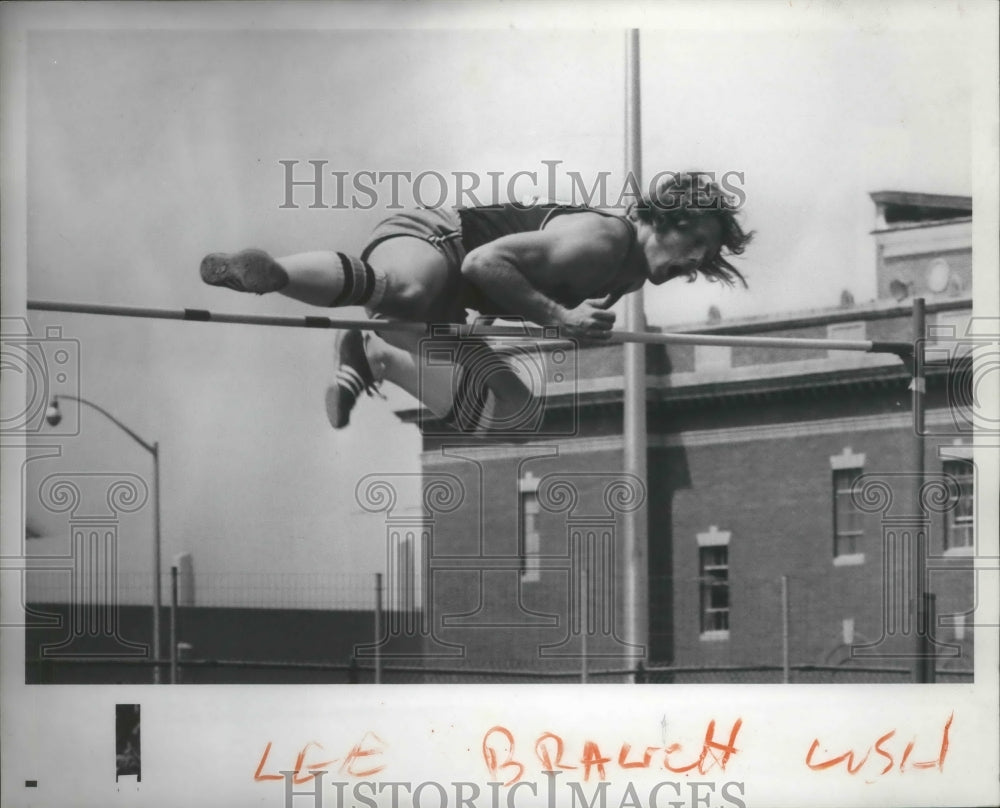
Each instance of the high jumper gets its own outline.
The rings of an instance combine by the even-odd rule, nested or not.
[[[735,199],[701,172],[668,174],[652,194],[643,195],[623,216],[585,207],[556,204],[504,205],[455,209],[423,209],[392,215],[378,224],[359,256],[327,249],[276,258],[259,249],[207,255],[200,265],[201,278],[208,284],[256,294],[275,292],[316,307],[363,306],[371,318],[428,323],[466,323],[471,311],[485,318],[515,318],[557,328],[569,339],[605,341],[611,337],[616,315],[610,308],[618,299],[648,282],[659,285],[677,278],[747,284],[727,257],[741,254],[753,236],[739,224]],[[389,329],[362,334],[358,328],[343,332],[337,347],[339,366],[326,398],[328,418],[335,429],[345,427],[359,395],[388,381],[423,399],[423,404],[447,423],[475,431],[510,412],[520,411],[531,393],[518,376],[480,340],[475,356],[493,356],[489,372],[466,373],[466,368],[419,367],[419,334]],[[474,417],[456,418],[457,400],[479,402]]]

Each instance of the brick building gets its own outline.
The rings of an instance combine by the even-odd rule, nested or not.
[[[647,346],[648,489],[623,474],[622,413],[623,367],[621,346],[592,347],[573,352],[544,341],[511,347],[514,360],[547,385],[544,407],[527,418],[533,428],[472,440],[446,431],[424,411],[399,411],[399,416],[424,428],[425,513],[413,525],[387,528],[390,551],[401,541],[419,544],[419,624],[425,665],[562,672],[579,671],[583,655],[592,672],[644,665],[709,667],[781,665],[786,642],[791,665],[908,665],[914,630],[900,611],[924,568],[924,587],[937,597],[933,634],[940,669],[972,669],[970,610],[974,608],[971,433],[968,352],[962,340],[971,312],[971,199],[962,197],[879,191],[871,195],[876,207],[877,300],[857,306],[845,292],[841,308],[669,329],[723,334],[912,341],[911,300],[916,295],[927,300],[928,344],[924,506],[916,506],[909,369],[896,355],[745,347]],[[634,649],[622,642],[622,515],[644,501],[648,518],[648,646]],[[928,537],[912,560],[898,557],[903,535]]]

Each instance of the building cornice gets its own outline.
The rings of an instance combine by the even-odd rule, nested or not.
[[[692,323],[662,328],[649,328],[652,332],[721,334],[730,335],[753,334],[863,320],[908,319],[912,316],[912,304],[881,300],[852,306],[848,308],[808,310],[790,313],[778,319],[769,316],[732,320],[716,324]],[[925,307],[926,314],[933,314],[937,312],[967,309],[972,310],[972,297],[945,299],[927,299]]]
[[[800,421],[789,423],[692,430],[681,433],[651,433],[648,437],[648,448],[684,448],[797,438],[809,436],[905,429],[912,425],[912,415],[908,412]],[[617,434],[599,437],[564,438],[520,444],[463,445],[459,443],[420,453],[421,463],[424,468],[460,463],[466,460],[485,461],[536,457],[540,460],[562,456],[604,452],[620,452],[623,448],[622,435]],[[954,413],[947,408],[927,411],[925,420],[928,427],[954,426]],[[942,446],[942,456],[964,456],[971,451],[971,446]],[[456,449],[461,453],[445,454]]]
[[[897,358],[885,354],[841,353],[825,358],[758,364],[696,371],[646,375],[647,400],[654,402],[671,402],[737,399],[762,395],[788,394],[819,388],[843,390],[867,390],[892,387],[909,377]],[[750,320],[722,325],[678,327],[673,332],[737,335],[760,334],[850,322],[909,318],[911,306],[882,301],[862,308],[805,312],[780,319]],[[557,409],[581,405],[591,406],[616,405],[621,402],[624,380],[621,375],[585,378],[548,386],[547,406]],[[971,298],[928,301],[928,314],[971,310]],[[419,423],[432,417],[420,407],[408,407],[395,412],[403,423]],[[928,376],[940,375],[948,370],[927,366]],[[610,350],[606,345],[592,350]]]
[[[780,366],[755,366],[745,369],[730,369],[709,374],[684,373],[682,377],[646,375],[646,399],[649,405],[670,406],[698,403],[755,400],[806,395],[812,398],[832,392],[865,392],[906,387],[910,378],[909,371],[901,363],[842,366],[830,368],[824,360],[813,360],[809,369],[803,363],[781,363],[794,365],[794,369]],[[621,405],[625,380],[620,376],[584,380],[576,386],[549,392],[545,406],[550,410]],[[431,419],[429,412],[418,407],[396,412],[403,423],[417,423]],[[933,385],[947,376],[951,368],[945,365],[927,365],[924,370],[929,384]],[[761,367],[778,371],[773,375],[759,375]]]
[[[671,376],[647,376],[646,397],[649,404],[661,404],[737,400],[762,397],[794,396],[805,392],[812,397],[835,390],[839,392],[861,392],[906,387],[910,378],[909,371],[900,363],[891,365],[883,364],[833,368],[824,368],[818,360],[810,372],[799,366],[794,373],[785,372],[770,376],[750,376],[734,379],[724,373],[712,374],[715,378],[699,380],[699,374],[688,374],[684,384],[671,384]],[[574,392],[549,396],[548,406],[555,407],[620,404],[623,394],[623,377],[599,380],[612,383],[593,389],[579,388]],[[949,367],[940,365],[927,365],[924,374],[932,384],[948,375]]]
[[[933,220],[920,222],[905,223],[876,229],[869,231],[869,235],[878,235],[903,231],[922,229],[958,224],[970,224],[973,220],[971,216],[966,217],[958,217],[950,219]],[[968,250],[968,244],[964,247]]]
[[[881,190],[869,192],[869,196],[875,204],[888,204],[912,207],[941,208],[971,211],[973,206],[972,197],[964,195],[936,194],[921,192]]]

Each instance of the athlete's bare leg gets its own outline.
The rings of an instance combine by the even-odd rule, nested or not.
[[[446,299],[450,279],[447,259],[433,246],[419,238],[405,236],[385,240],[373,250],[366,261],[348,254],[331,251],[311,251],[275,258],[260,250],[245,250],[231,254],[220,253],[209,255],[202,261],[201,276],[206,283],[259,294],[275,292],[307,304],[320,307],[362,306],[385,317],[422,322],[453,319],[457,314],[454,302]]]
[[[461,321],[465,313],[458,306],[447,259],[433,246],[419,238],[402,236],[385,240],[371,251],[366,262],[332,251],[303,252],[275,259],[259,250],[247,250],[231,255],[217,254],[204,259],[201,276],[207,283],[261,293],[274,291],[312,306],[365,305],[371,313],[390,319],[430,323]],[[387,380],[421,400],[426,407],[443,419],[454,410],[459,373],[466,371],[446,362],[420,363],[421,334],[387,330],[363,339],[356,333],[339,341],[336,383],[327,392],[327,413],[336,429],[348,424],[350,412],[361,392]],[[479,354],[488,365],[480,375],[492,394],[487,409],[496,418],[507,412],[520,412],[532,397],[519,377],[486,349]]]

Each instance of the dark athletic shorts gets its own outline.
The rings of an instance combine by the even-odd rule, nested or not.
[[[439,209],[420,209],[393,214],[382,221],[375,227],[367,244],[362,252],[361,259],[367,260],[372,251],[380,244],[390,238],[406,236],[415,237],[429,243],[445,256],[449,264],[449,271],[459,272],[466,253],[462,243],[461,223],[458,212],[450,207]]]

